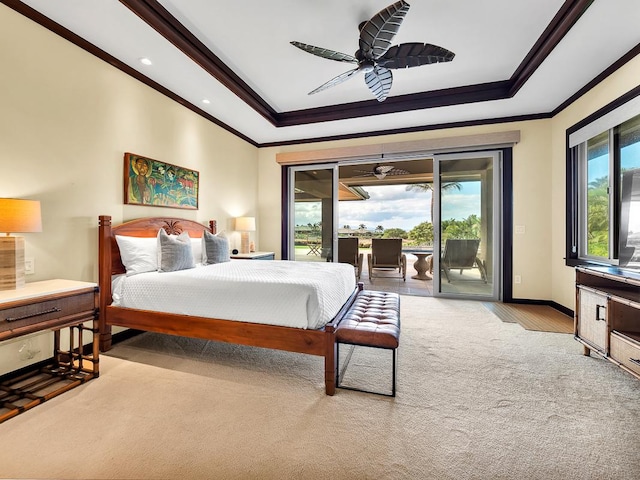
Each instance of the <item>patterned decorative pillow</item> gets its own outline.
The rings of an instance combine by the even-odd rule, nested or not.
[[[148,238],[115,235],[120,252],[121,260],[126,270],[126,275],[129,276],[141,273],[149,272],[158,270],[158,254],[157,252],[158,240],[152,237]]]
[[[163,228],[158,231],[158,272],[168,272],[193,268],[195,267],[191,244],[191,240],[187,232],[184,232],[179,235],[168,235]]]
[[[215,235],[205,230],[202,238],[203,264],[207,265],[226,262],[230,262],[229,243],[223,231],[219,234]]]

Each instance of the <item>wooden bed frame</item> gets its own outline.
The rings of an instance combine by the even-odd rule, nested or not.
[[[334,395],[336,386],[336,347],[335,328],[358,294],[356,289],[333,320],[320,329],[314,330],[296,328],[165,313],[111,306],[112,298],[111,283],[112,275],[125,273],[115,235],[143,237],[156,237],[159,229],[163,228],[170,234],[188,233],[192,238],[201,237],[206,229],[216,234],[216,221],[210,221],[208,228],[199,223],[184,219],[168,217],[158,217],[144,218],[127,222],[117,226],[111,226],[111,216],[101,215],[99,219],[99,288],[100,296],[99,313],[100,335],[100,350],[105,351],[110,350],[112,341],[111,326],[120,326],[135,329],[225,342],[315,355],[324,357],[326,395]]]

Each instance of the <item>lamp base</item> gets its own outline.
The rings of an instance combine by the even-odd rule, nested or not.
[[[0,238],[0,290],[12,290],[24,287],[25,283],[25,271],[24,248],[25,243],[23,237],[5,236]]]
[[[247,232],[241,232],[241,244],[240,253],[245,254],[250,253],[249,240],[249,233]]]

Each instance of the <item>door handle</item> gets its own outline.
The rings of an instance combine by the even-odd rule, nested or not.
[[[606,319],[606,307],[603,305],[596,305],[596,321],[605,321]],[[605,314],[601,316],[601,312],[600,311],[601,309],[605,311]]]

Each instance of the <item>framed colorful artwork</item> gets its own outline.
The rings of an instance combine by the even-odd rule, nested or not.
[[[199,172],[131,153],[124,153],[124,204],[178,208],[185,209],[198,209],[199,187]]]

